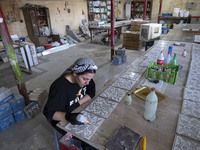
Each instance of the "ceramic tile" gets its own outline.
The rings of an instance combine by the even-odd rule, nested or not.
[[[196,142],[195,142],[192,140],[191,139],[176,135],[174,139],[174,141],[173,145],[172,150],[200,150],[200,144]]]
[[[186,115],[198,118],[200,118],[200,108],[199,110],[200,106],[200,102],[196,102],[187,100],[184,100],[182,105],[182,109],[181,113],[185,114]]]
[[[95,114],[101,116],[105,118],[107,118],[110,114],[116,107],[119,104],[116,102],[110,101],[106,99],[99,97],[98,97],[84,110],[86,110]]]
[[[142,74],[137,73],[129,71],[127,71],[120,76],[123,78],[125,78],[138,81],[139,79],[142,75]]]
[[[117,88],[110,86],[102,93],[101,93],[100,97],[101,96],[105,98],[111,99],[116,101],[119,102],[123,99],[128,91],[118,88]]]
[[[104,121],[104,119],[93,114],[89,113],[85,111],[82,111],[83,115],[87,118],[89,122],[88,124],[80,125],[73,125],[70,123],[66,126],[64,127],[67,129],[72,131],[72,133],[74,132],[79,135],[86,139],[90,140],[90,139],[96,131],[101,125]]]
[[[195,101],[200,102],[200,91],[198,90],[191,89],[189,88],[185,88],[184,91],[183,99],[187,99]]]
[[[182,114],[179,114],[179,117],[176,131],[177,133],[188,137],[194,139],[198,141],[200,141],[200,120],[192,117],[186,116]]]
[[[137,81],[136,80],[132,80],[123,78],[118,78],[112,85],[112,86],[117,87],[124,89],[129,90],[134,86]]]
[[[135,66],[130,66],[132,67],[128,68],[128,71],[132,72],[141,73],[141,74],[145,72],[147,69],[147,67]]]

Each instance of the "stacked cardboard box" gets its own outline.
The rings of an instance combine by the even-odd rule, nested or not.
[[[3,87],[1,88],[0,89],[0,132],[2,132],[10,127],[15,124],[15,123],[20,121],[24,119],[26,116],[25,111],[24,113],[25,103],[24,98],[20,95],[13,95],[12,90],[4,87]]]
[[[140,35],[140,32],[126,32],[124,33],[123,34],[123,47],[127,49],[134,50],[139,50],[143,47],[144,43],[143,45],[144,42],[139,39]]]
[[[142,20],[144,21],[132,21],[131,24],[131,31],[141,32],[140,31],[140,26],[141,24],[145,24],[149,22]]]

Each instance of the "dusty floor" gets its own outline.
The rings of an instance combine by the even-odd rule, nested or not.
[[[49,87],[54,80],[67,68],[78,58],[83,57],[89,57],[93,59],[99,68],[94,78],[96,85],[97,92],[110,80],[116,77],[128,67],[135,60],[145,53],[142,51],[137,51],[127,50],[126,52],[128,56],[126,63],[119,65],[114,65],[110,60],[110,47],[102,45],[87,43],[80,43],[75,46],[63,51],[48,55],[39,57],[39,65],[32,67],[33,73],[30,75],[23,73],[24,80],[26,81],[26,86],[28,91],[38,88],[44,89],[48,90]],[[53,129],[43,116],[41,113],[33,119],[26,119],[14,125],[2,133],[0,133],[0,149],[5,150],[54,150],[55,148],[53,136]],[[12,89],[15,94],[18,93],[11,71],[9,71],[9,64],[5,64],[0,66],[0,86],[6,86]]]

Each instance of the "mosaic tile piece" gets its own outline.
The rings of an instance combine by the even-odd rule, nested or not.
[[[101,125],[104,121],[105,119],[99,117],[93,114],[89,113],[85,111],[82,111],[83,115],[87,118],[89,122],[88,124],[80,125],[73,125],[70,123],[64,127],[68,130],[72,130],[70,131],[74,132],[79,135],[86,139],[90,140],[93,135]]]
[[[134,86],[137,81],[136,80],[132,80],[123,78],[118,78],[112,85],[112,86],[121,88],[129,90]]]
[[[194,116],[192,117],[200,118],[200,108],[199,110],[200,106],[200,102],[196,102],[187,100],[184,100],[182,105],[182,109],[181,113],[185,114],[189,116]]]
[[[200,102],[200,91],[198,90],[191,89],[189,88],[185,88],[184,90],[184,94],[183,99],[187,99],[195,101]]]
[[[123,78],[125,78],[138,81],[139,79],[142,75],[142,74],[137,73],[129,71],[127,71],[120,76]]]
[[[200,141],[200,120],[195,118],[186,116],[182,114],[179,114],[179,116],[176,132],[180,134],[196,140]]]
[[[99,97],[98,97],[84,110],[86,110],[95,114],[101,116],[105,118],[107,118],[110,114],[116,107],[119,104],[116,102],[110,101],[106,99]]]
[[[146,58],[139,66],[146,66],[144,67],[150,66],[152,62],[156,61],[156,58],[150,57]]]
[[[128,68],[128,71],[132,72],[141,73],[141,74],[145,72],[147,69],[147,67],[137,66],[130,66],[130,68]]]
[[[109,86],[103,93],[102,92],[100,96],[104,97],[105,98],[111,99],[116,101],[119,102],[124,98],[127,92],[127,91],[124,90],[119,88],[114,88],[116,87]]]
[[[191,140],[191,139],[176,135],[174,139],[173,147],[172,150],[199,150],[200,148],[200,144]]]

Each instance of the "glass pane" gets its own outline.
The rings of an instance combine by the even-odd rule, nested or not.
[[[35,13],[35,11],[34,10],[30,10],[31,22],[32,22],[33,32],[34,35],[39,35],[37,24]]]

